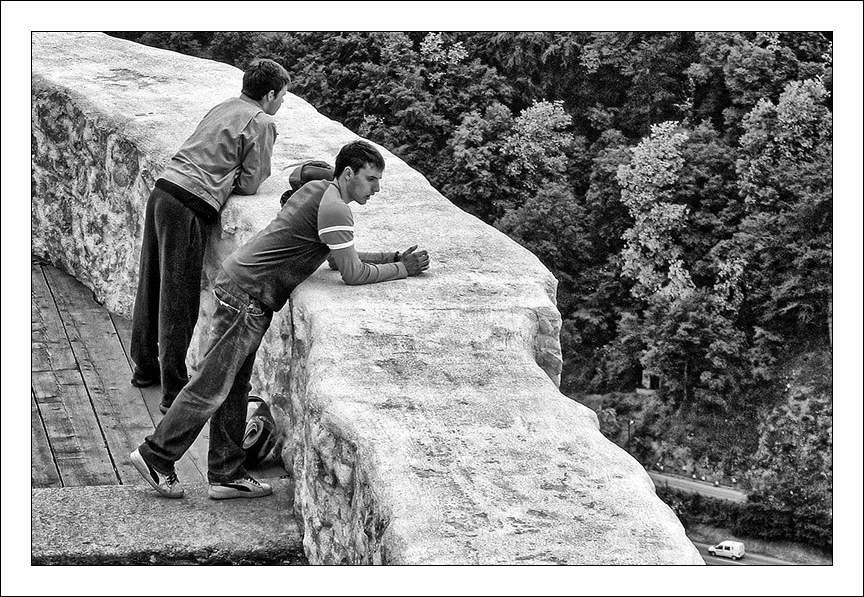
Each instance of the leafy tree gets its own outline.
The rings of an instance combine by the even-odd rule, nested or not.
[[[283,46],[283,61],[294,77],[293,91],[307,98],[327,115],[387,146],[427,175],[435,184],[444,185],[452,174],[446,167],[453,163],[447,159],[448,140],[465,116],[473,112],[483,113],[487,106],[509,99],[510,87],[494,70],[469,56],[461,43],[441,34],[425,34],[418,39],[402,33],[325,33],[276,35],[271,42],[279,41]]]
[[[673,188],[683,164],[683,158],[680,149],[687,137],[685,133],[677,131],[678,123],[669,122],[651,127],[651,135],[634,148],[631,164],[618,168],[618,180],[622,188],[621,199],[630,211],[635,224],[623,234],[626,244],[622,254],[624,275],[637,281],[632,290],[635,296],[645,298],[661,294],[673,299],[686,295],[694,286],[682,259],[682,250],[677,238],[685,221],[686,207],[672,202]]]
[[[734,267],[716,259],[710,252],[719,242],[730,239],[737,229],[745,213],[744,201],[739,197],[735,168],[735,148],[728,145],[709,121],[704,121],[688,130],[688,137],[680,149],[683,163],[673,186],[672,203],[686,206],[687,212],[685,227],[686,232],[680,235],[679,240],[682,250],[682,259],[696,286],[707,287],[715,284],[722,271]]]
[[[802,32],[782,33],[757,33],[712,32],[695,34],[698,47],[698,59],[689,66],[686,72],[691,79],[694,91],[693,114],[694,120],[711,119],[714,125],[726,129],[729,141],[734,142],[741,132],[740,125],[743,118],[761,99],[776,100],[788,82],[819,76],[830,77],[831,40],[829,35]]]
[[[592,381],[596,387],[604,391],[627,390],[639,385],[642,368],[640,360],[646,350],[646,340],[641,319],[637,314],[626,311],[621,313],[616,324],[616,333],[612,340],[601,348],[601,360],[599,364],[597,373]]]
[[[636,303],[630,293],[632,282],[620,275],[621,265],[619,255],[624,246],[623,234],[634,222],[621,200],[621,190],[617,182],[617,171],[620,165],[630,163],[631,151],[623,134],[615,130],[604,132],[590,148],[589,153],[594,156],[590,163],[590,174],[581,217],[581,234],[590,241],[590,253],[581,261],[571,263],[575,281],[572,312],[563,312],[562,345],[569,348],[563,379],[580,389],[605,390],[632,389],[638,382],[640,373],[637,354],[632,354],[627,364],[613,369],[611,374],[604,369],[604,362],[608,359],[601,349],[619,334],[621,314],[636,308]]]
[[[462,205],[492,221],[498,220],[510,210],[517,210],[531,197],[552,181],[561,181],[569,162],[568,153],[573,143],[573,136],[565,130],[571,120],[559,103],[537,102],[514,118],[506,107],[497,103],[487,108],[483,116],[475,111],[465,114],[449,141],[447,166],[451,174],[443,188]]]
[[[816,338],[829,339],[832,251],[832,169],[831,114],[826,106],[827,92],[819,80],[789,84],[776,105],[767,100],[761,101],[744,120],[746,132],[741,138],[741,156],[736,164],[740,192],[747,207],[747,215],[732,240],[718,248],[717,254],[725,252],[747,262],[748,299],[758,324],[780,333],[790,340],[797,336],[811,342]]]
[[[820,543],[826,535],[830,536],[832,513],[832,496],[833,414],[831,380],[831,352],[821,351],[794,361],[784,374],[785,394],[781,402],[771,410],[760,425],[760,443],[752,458],[753,467],[749,480],[752,490],[751,499],[777,510],[791,513],[802,539]]]
[[[689,81],[685,73],[696,47],[695,35],[687,32],[607,32],[591,34],[591,39],[583,48],[581,63],[588,71],[599,78],[595,87],[606,87],[615,82],[608,80],[613,73],[622,79],[618,83],[624,95],[619,102],[601,102],[595,107],[602,112],[605,106],[614,107],[611,124],[633,136],[641,137],[649,133],[649,126],[665,121],[679,119],[684,115],[682,110],[689,91]]]
[[[243,69],[256,57],[268,57],[273,58],[270,51],[261,51],[262,40],[268,39],[264,35],[247,32],[229,32],[215,32],[208,48],[209,55],[212,59],[228,63]]]
[[[581,234],[581,206],[577,204],[571,190],[566,184],[549,182],[546,186],[519,208],[509,211],[499,222],[499,227],[534,253],[551,269],[561,272],[563,276],[567,276],[565,272],[572,261],[577,260],[590,251],[589,239]]]
[[[207,32],[146,32],[138,38],[138,42],[143,44],[162,48],[166,48],[193,56],[206,57],[208,53],[204,49],[209,43],[211,34]]]
[[[520,181],[526,191],[537,192],[550,181],[560,179],[566,171],[568,160],[567,151],[573,142],[573,136],[567,130],[573,119],[565,112],[561,101],[551,102],[541,101],[533,104],[521,112],[514,121],[512,130],[504,140],[503,152],[511,158],[507,167],[507,174]]]
[[[660,295],[654,298],[642,321],[642,331],[647,349],[642,357],[642,366],[661,375],[663,382],[663,394],[677,407],[692,408],[697,407],[725,413],[738,406],[746,388],[742,382],[747,379],[745,372],[748,365],[746,337],[724,314],[712,293],[704,289],[698,289],[675,299]]]
[[[585,72],[579,64],[583,45],[591,34],[583,32],[474,32],[466,34],[457,34],[471,54],[479,57],[487,64],[505,76],[515,91],[511,108],[518,113],[537,100],[562,100],[568,114],[579,114],[583,111],[581,107],[591,95],[590,90],[585,90]],[[584,133],[581,122],[576,122],[577,129]]]
[[[507,208],[502,197],[511,197],[516,191],[509,186],[509,178],[502,175],[507,171],[507,159],[504,155],[503,148],[506,136],[513,127],[513,116],[506,106],[496,102],[489,106],[482,115],[478,110],[466,113],[448,141],[446,168],[450,173],[442,187],[442,192],[460,206],[488,221],[493,220],[493,214],[501,214]]]
[[[615,261],[624,244],[622,237],[624,233],[634,223],[630,213],[621,199],[621,189],[618,184],[617,175],[619,167],[630,163],[632,153],[625,136],[618,130],[607,130],[591,146],[588,151],[592,159],[584,166],[589,172],[587,188],[584,195],[585,215],[584,230],[591,240],[593,251],[591,264],[606,267],[611,261]],[[627,285],[626,280],[620,283]]]

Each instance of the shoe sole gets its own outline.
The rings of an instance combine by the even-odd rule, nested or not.
[[[238,499],[252,499],[264,497],[272,495],[272,488],[266,492],[242,492],[235,490],[228,490],[227,492],[223,493],[216,491],[211,487],[208,492],[208,497],[215,500]]]
[[[149,468],[137,449],[130,454],[130,460],[135,468],[148,484],[160,494],[164,497],[174,499],[182,498],[184,494],[171,494],[164,491],[159,485],[154,482],[150,473]]]
[[[147,387],[161,384],[161,375],[157,372],[155,376],[151,377],[140,375],[133,371],[133,374],[130,380],[130,384],[136,387]]]

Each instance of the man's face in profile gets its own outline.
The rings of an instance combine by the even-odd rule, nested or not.
[[[383,173],[378,169],[366,164],[352,176],[348,182],[347,188],[349,199],[363,205],[367,202],[370,197],[379,191],[380,187],[379,183]]]

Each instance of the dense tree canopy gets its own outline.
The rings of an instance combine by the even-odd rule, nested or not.
[[[292,76],[291,89],[324,113],[392,150],[419,171],[456,204],[502,230],[534,252],[558,278],[564,360],[562,389],[571,395],[634,389],[645,370],[660,376],[659,405],[637,430],[647,437],[691,437],[695,457],[714,458],[721,469],[748,469],[754,494],[818,520],[830,512],[831,394],[791,399],[783,376],[792,363],[831,351],[832,253],[832,34],[815,32],[397,33],[326,32],[304,33],[199,32],[195,33],[117,33],[129,39],[244,66],[255,56],[268,56],[284,64]],[[783,472],[805,467],[808,489],[799,493],[797,478]],[[734,435],[737,449],[725,452],[712,447]],[[819,362],[830,373],[830,357]]]

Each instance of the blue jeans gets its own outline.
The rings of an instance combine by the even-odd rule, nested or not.
[[[209,347],[200,362],[197,371],[179,393],[171,407],[151,435],[147,437],[139,449],[141,454],[150,465],[163,474],[173,471],[174,465],[190,447],[206,422],[210,418],[210,438],[208,456],[208,479],[210,483],[228,482],[246,474],[243,464],[245,455],[242,444],[246,423],[248,395],[251,388],[249,383],[258,347],[271,322],[273,313],[229,279],[224,272],[220,272],[214,288],[217,304],[210,333]]]

